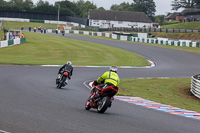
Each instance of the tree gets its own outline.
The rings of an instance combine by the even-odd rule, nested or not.
[[[10,0],[9,2],[10,6],[11,4],[12,10],[19,10],[19,11],[23,10],[23,0]]]
[[[32,0],[25,0],[23,3],[23,10],[28,11],[32,10],[34,8],[34,4],[33,4]]]
[[[134,5],[133,6],[135,7],[133,7],[135,11],[143,12],[151,19],[153,19],[156,11],[156,8],[155,10],[156,6],[154,0],[132,0],[134,1]]]
[[[119,5],[115,4],[110,7],[110,10],[123,11],[134,11],[134,10],[133,6],[134,8],[133,4],[130,4],[127,2],[128,3],[124,2]]]
[[[60,1],[55,3],[55,5],[60,4],[61,12],[62,13],[69,14],[71,16],[79,16],[79,7],[73,2],[71,2],[67,0],[63,1]]]
[[[172,1],[171,7],[172,5],[172,10],[177,10],[181,8],[196,8],[200,7],[200,1],[198,0],[176,0]]]
[[[45,1],[45,2],[41,0],[39,0],[36,4],[36,8],[35,6],[34,11],[41,12],[51,13],[49,12],[53,13],[57,12],[57,10],[55,6],[51,5],[50,5],[48,1]]]
[[[88,18],[88,13],[89,9],[97,9],[96,5],[95,5],[89,1],[86,2],[80,6],[80,17],[87,18]]]
[[[99,7],[98,10],[106,10],[102,7]]]
[[[164,21],[165,15],[159,15],[155,16],[155,21],[153,22],[158,23],[161,25],[162,25]]]
[[[1,10],[10,9],[12,7],[10,6],[9,6],[8,2],[4,1],[5,0],[0,0],[0,8]]]

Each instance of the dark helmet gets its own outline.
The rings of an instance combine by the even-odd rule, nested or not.
[[[116,72],[117,74],[117,67],[115,66],[111,66],[110,69],[110,71]]]

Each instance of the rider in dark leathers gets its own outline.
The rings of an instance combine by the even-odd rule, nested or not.
[[[73,69],[72,64],[69,60],[67,63],[60,68],[58,72],[58,76],[56,80],[57,84],[58,83],[61,76],[64,72],[68,72],[69,76],[68,75],[69,80],[70,80],[73,73]]]

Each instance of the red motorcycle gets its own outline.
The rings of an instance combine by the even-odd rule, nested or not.
[[[85,107],[86,110],[88,110],[92,108],[97,109],[98,113],[103,113],[108,109],[106,108],[111,107],[112,102],[114,98],[112,97],[117,94],[118,90],[118,87],[116,86],[111,86],[105,87],[107,86],[101,87],[100,86],[102,85],[94,85],[94,84],[93,82],[92,88],[90,94],[90,96],[86,102]]]
[[[60,88],[66,86],[68,82],[69,78],[68,79],[69,73],[67,72],[63,72],[63,74],[59,74],[57,79],[56,80],[56,84],[57,88]],[[58,81],[57,82],[57,80],[58,80]]]

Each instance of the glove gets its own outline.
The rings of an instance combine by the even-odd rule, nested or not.
[[[92,85],[93,86],[95,86],[99,83],[95,80]]]

